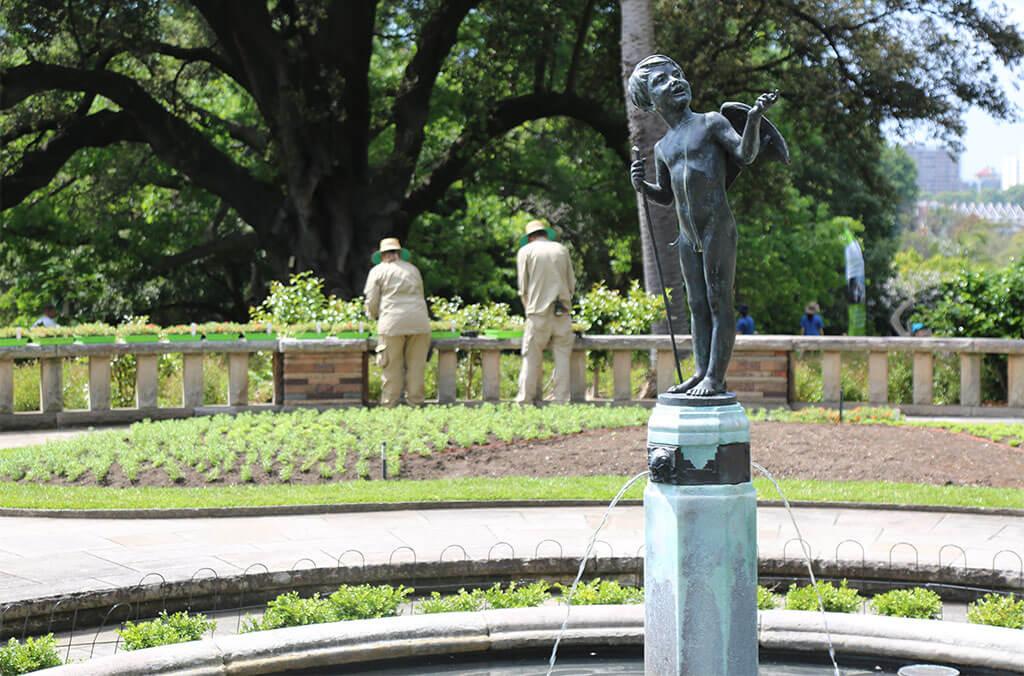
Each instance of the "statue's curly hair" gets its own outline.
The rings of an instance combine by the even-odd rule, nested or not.
[[[664,64],[668,64],[677,67],[682,73],[682,69],[677,62],[665,55],[656,54],[647,57],[637,63],[628,81],[627,87],[629,98],[633,105],[642,110],[651,111],[654,107],[650,97],[648,78],[653,67]]]

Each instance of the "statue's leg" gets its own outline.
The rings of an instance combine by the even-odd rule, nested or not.
[[[690,393],[699,396],[708,396],[724,392],[726,372],[730,361],[736,334],[733,295],[736,259],[737,231],[731,216],[727,222],[717,224],[711,237],[707,238],[705,245],[703,273],[707,292],[707,302],[711,319],[710,356],[705,377]]]
[[[711,340],[712,314],[708,302],[708,293],[705,281],[703,254],[694,252],[687,243],[681,241],[678,247],[691,318],[691,330],[695,370],[693,375],[680,384],[669,389],[669,392],[678,393],[686,392],[703,380],[708,369],[711,350]]]

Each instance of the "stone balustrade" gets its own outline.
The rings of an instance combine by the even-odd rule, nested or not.
[[[368,358],[375,346],[375,340],[281,340],[119,344],[0,347],[0,430],[119,423],[225,412],[279,410],[305,406],[329,406],[368,403]],[[868,401],[863,403],[887,405],[890,353],[911,354],[913,375],[913,402],[900,407],[913,414],[1024,416],[1024,340],[937,338],[763,336],[738,336],[729,375],[729,387],[749,406],[801,406],[796,396],[796,364],[802,353],[820,354],[823,404],[835,405],[840,401],[843,356],[866,355]],[[572,401],[587,401],[587,351],[610,352],[613,402],[626,402],[634,399],[629,376],[636,351],[655,355],[658,391],[663,391],[676,380],[669,337],[649,336],[585,336],[577,338],[570,365]],[[457,399],[457,351],[478,351],[481,357],[482,397],[484,401],[499,401],[503,353],[519,350],[520,341],[464,337],[435,341],[438,403],[454,403]],[[38,360],[40,375],[40,411],[15,413],[13,409],[15,360]],[[136,407],[124,409],[111,408],[111,358],[128,353],[136,357]],[[68,358],[88,358],[88,410],[66,410],[63,402],[62,361]],[[959,360],[960,404],[933,404],[933,362],[936,354],[956,354]],[[255,352],[273,352],[274,396],[272,404],[250,404],[248,357]],[[183,364],[181,406],[158,407],[158,359],[161,354],[182,354]],[[987,354],[1006,355],[1007,402],[1003,405],[981,405],[982,357]],[[208,354],[226,354],[228,366],[227,405],[211,406],[203,404],[203,357]],[[677,342],[681,357],[690,354],[690,338],[682,335]]]

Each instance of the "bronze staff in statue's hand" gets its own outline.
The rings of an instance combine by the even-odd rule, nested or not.
[[[668,57],[656,54],[639,62],[628,82],[629,98],[639,109],[656,111],[670,128],[654,147],[655,183],[645,181],[645,163],[638,159],[630,165],[630,180],[635,189],[659,204],[675,206],[679,226],[678,251],[690,310],[695,373],[669,391],[697,396],[711,396],[725,392],[725,377],[735,340],[733,301],[737,237],[736,225],[725,193],[742,167],[752,164],[761,153],[788,162],[788,151],[781,135],[762,114],[778,100],[778,92],[763,93],[752,106],[739,103],[725,103],[719,112],[697,113],[690,109],[691,87],[678,64]]]

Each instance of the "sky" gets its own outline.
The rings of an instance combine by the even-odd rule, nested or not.
[[[971,180],[977,172],[986,166],[990,166],[1001,172],[1004,158],[1009,155],[1024,151],[1024,121],[1010,123],[992,118],[989,114],[977,108],[972,108],[965,116],[967,131],[963,139],[965,150],[961,157],[961,175],[964,180]],[[1011,101],[1020,112],[1024,120],[1024,86],[1004,70],[1000,73],[1001,79]],[[1005,0],[1005,4],[1010,11],[1012,17],[1018,25],[1024,27],[1024,0]]]
[[[1024,154],[1024,82],[1019,78],[1014,78],[1008,70],[997,64],[996,71],[1011,104],[1019,111],[1019,121],[1011,122],[994,118],[988,113],[974,106],[964,116],[967,131],[961,140],[965,149],[960,158],[961,178],[966,181],[973,180],[977,172],[986,167],[991,167],[1001,173],[1004,159],[1010,155],[1019,153]],[[943,142],[923,127],[901,136],[893,131],[892,139],[899,144],[916,143],[934,147],[946,147]],[[1010,19],[1024,30],[1024,0],[994,0],[1002,3],[1009,11]]]

